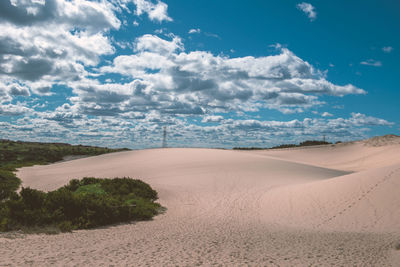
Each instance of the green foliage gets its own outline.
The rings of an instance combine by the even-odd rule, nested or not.
[[[140,180],[134,179],[124,178],[112,179],[114,180],[106,179],[102,179],[101,184],[102,188],[108,193],[112,195],[131,195],[134,197],[153,200],[159,199],[156,191],[152,189],[149,185]]]
[[[281,145],[276,146],[270,148],[272,149],[274,149],[287,148],[297,147],[300,145],[292,144],[283,144]]]
[[[307,140],[305,141],[300,143],[299,146],[310,146],[321,145],[332,144],[330,143],[325,141],[311,140]]]
[[[46,164],[62,160],[64,156],[71,155],[87,155],[89,156],[121,151],[127,150],[129,149],[113,149],[100,147],[77,145],[73,145],[61,143],[50,143],[28,142],[5,140],[0,140],[0,168],[3,169],[9,167],[14,168],[36,164]]]
[[[265,148],[257,147],[233,147],[233,150],[261,150]]]
[[[299,147],[310,146],[323,145],[332,144],[330,143],[325,141],[313,140],[307,140],[297,144],[299,145],[293,144],[283,144],[278,146],[272,147],[270,148],[273,149],[286,148]]]
[[[83,186],[78,187],[76,191],[73,193],[78,194],[94,194],[98,195],[105,194],[105,192],[100,183],[96,183],[96,184],[83,185]]]
[[[76,229],[86,229],[111,224],[136,220],[145,220],[150,219],[157,214],[161,206],[154,202],[157,198],[157,192],[152,189],[149,185],[141,181],[128,178],[100,179],[92,178],[85,178],[79,181],[75,179],[71,180],[69,184],[54,191],[46,193],[38,190],[27,188],[22,188],[20,194],[14,194],[7,200],[0,203],[0,231],[5,231],[27,227],[44,227],[54,225],[61,231],[70,231]]]
[[[16,191],[20,185],[20,180],[14,175],[13,171],[20,167],[38,164],[46,164],[62,160],[64,156],[73,155],[88,155],[88,156],[127,150],[128,149],[112,149],[100,147],[96,147],[77,145],[73,145],[61,143],[49,143],[27,142],[4,140],[0,140],[0,201],[4,200],[9,198],[11,193]]]
[[[15,176],[13,172],[5,170],[0,169],[0,202],[5,199],[9,198],[13,192],[14,192],[19,188],[21,181]]]
[[[313,140],[307,140],[298,144],[282,144],[277,146],[269,147],[271,148],[252,147],[235,147],[232,149],[237,150],[253,150],[272,149],[289,148],[300,147],[309,146],[322,145],[331,144],[331,143],[323,141]]]
[[[57,226],[61,232],[71,232],[73,230],[73,226],[71,222],[69,221],[64,221],[60,223]]]

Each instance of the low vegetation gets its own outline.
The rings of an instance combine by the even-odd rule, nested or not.
[[[12,173],[19,167],[41,164],[46,164],[56,162],[62,160],[65,156],[72,155],[85,155],[89,156],[126,150],[128,149],[112,149],[100,147],[77,145],[73,145],[61,143],[48,143],[28,142],[5,140],[0,140],[0,201],[7,199],[20,187],[20,180]]]
[[[0,202],[0,231],[7,231],[27,228],[44,229],[55,228],[61,231],[69,231],[77,229],[87,229],[116,223],[150,219],[160,211],[161,207],[158,203],[154,202],[157,198],[157,192],[147,184],[139,180],[127,178],[102,179],[90,178],[84,178],[81,180],[71,180],[68,185],[62,187],[57,190],[49,192],[44,192],[29,188],[22,188],[19,194],[14,192],[10,194],[9,198]]]
[[[141,181],[127,178],[104,179],[86,178],[80,180],[71,180],[69,184],[55,191],[45,192],[29,188],[22,188],[18,194],[17,191],[21,183],[14,173],[18,167],[52,163],[63,160],[64,156],[77,155],[84,155],[89,156],[126,150],[128,149],[111,149],[107,148],[59,143],[46,143],[0,140],[0,231],[6,231],[22,229],[26,230],[39,229],[46,233],[47,229],[66,231],[91,228],[121,222],[150,219],[160,210],[160,205],[154,202],[157,198],[157,193],[147,184]]]
[[[232,149],[237,150],[253,150],[272,149],[288,148],[301,147],[308,146],[323,145],[332,144],[332,143],[324,141],[312,140],[308,140],[297,144],[284,144],[268,148],[254,147],[235,147]]]
[[[260,150],[267,149],[269,148],[255,147],[233,147],[233,150]]]

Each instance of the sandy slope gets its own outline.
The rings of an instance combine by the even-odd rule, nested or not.
[[[207,149],[157,149],[116,153],[44,166],[38,166],[21,169],[17,176],[22,178],[24,185],[45,190],[52,190],[66,183],[72,178],[88,176],[105,177],[128,176],[142,179],[150,184],[159,192],[161,204],[169,210],[152,221],[52,236],[41,235],[19,236],[12,239],[3,234],[0,238],[0,265],[92,265],[110,265],[191,266],[198,265],[307,266],[311,265],[326,266],[398,266],[399,252],[392,249],[400,240],[400,150],[397,144],[373,146],[360,142],[356,143],[299,150],[248,152]],[[351,173],[346,171],[363,171]]]
[[[262,155],[266,155],[286,160],[304,163],[322,167],[352,171],[359,171],[377,168],[392,165],[400,162],[399,156],[400,154],[400,137],[388,135],[390,136],[377,137],[362,141],[332,145],[284,149],[253,151],[251,152]]]

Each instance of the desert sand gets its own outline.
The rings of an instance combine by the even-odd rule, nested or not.
[[[393,136],[342,144],[305,148],[253,151],[239,151],[211,149],[174,148],[141,150],[109,154],[47,165],[22,168],[18,173],[25,186],[43,190],[53,190],[65,184],[72,178],[93,177],[129,177],[143,179],[159,192],[159,202],[168,210],[151,221],[132,223],[91,230],[82,230],[57,235],[9,233],[0,235],[0,266],[48,266],[52,265],[69,266],[319,266],[400,266],[400,251],[394,248],[400,243],[400,139]]]

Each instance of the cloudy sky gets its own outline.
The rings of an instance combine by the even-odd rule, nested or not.
[[[161,146],[163,125],[168,128],[168,145],[173,146],[228,147],[241,146],[268,146],[326,137],[328,141],[351,140],[390,133],[399,134],[400,118],[399,62],[400,58],[400,2],[387,0],[331,1],[256,0],[252,1],[178,0],[50,0],[1,0],[0,5],[0,139],[77,143],[118,147],[143,148]]]

